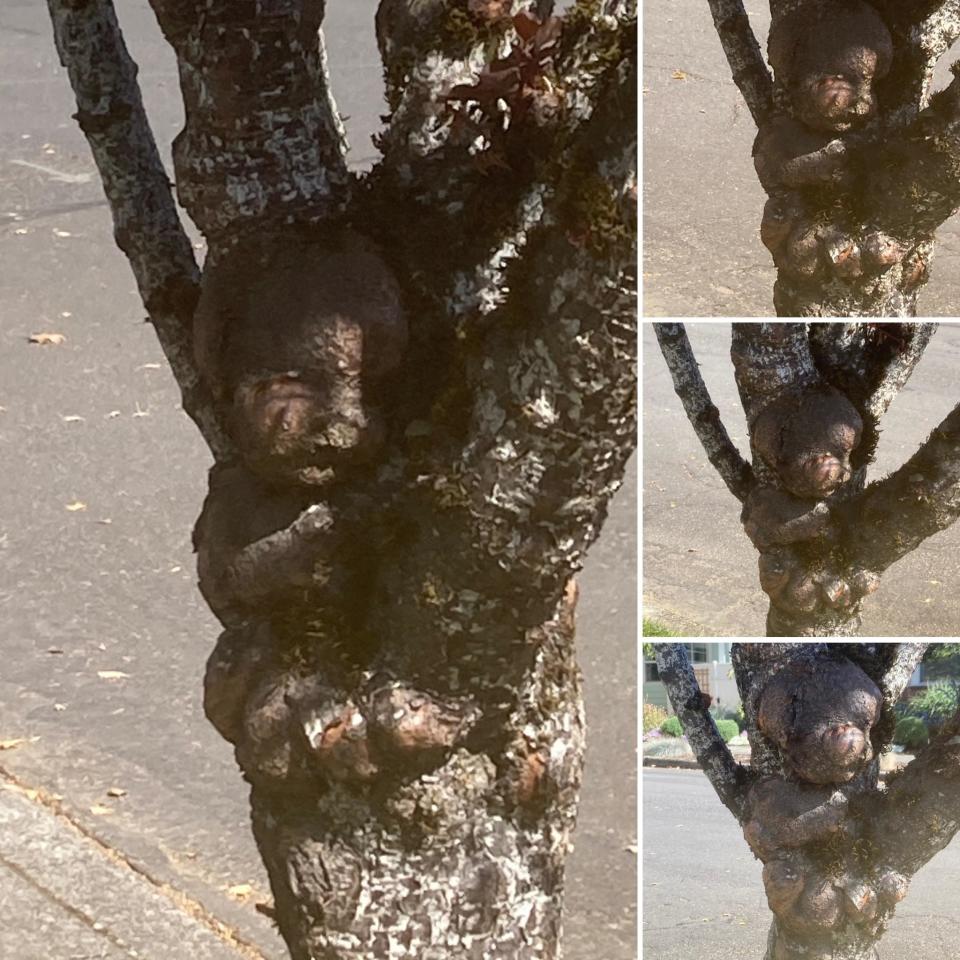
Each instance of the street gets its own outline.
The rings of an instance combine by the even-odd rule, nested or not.
[[[643,388],[643,583],[645,616],[658,618],[693,635],[752,636],[764,634],[767,603],[757,578],[757,554],[739,524],[740,506],[707,459],[675,393],[651,324],[644,325],[642,342]],[[879,590],[864,602],[863,636],[952,636],[960,632],[959,564],[960,525],[935,534],[885,572]],[[960,356],[960,326],[942,324],[910,379],[883,417],[876,461],[867,479],[877,479],[901,466],[958,401],[956,371]],[[687,323],[688,334],[713,400],[734,443],[749,460],[749,441],[729,356],[730,324],[718,322]]]
[[[644,259],[644,316],[769,316],[773,310],[772,292],[775,273],[771,258],[758,236],[765,195],[755,175],[751,153],[756,127],[734,83],[707,5],[703,0],[645,0],[643,25]],[[937,230],[937,246],[929,282],[919,296],[919,314],[925,316],[955,316],[960,298],[960,220],[955,214]],[[747,0],[745,7],[763,50],[769,25],[769,4]],[[938,65],[934,85],[940,88],[950,81],[949,64],[956,58],[946,55]]]
[[[704,775],[700,771],[645,768],[642,779],[642,943],[644,960],[688,960],[696,955],[716,960],[762,960],[771,916],[761,882],[761,865],[751,853],[734,818],[721,803]],[[938,960],[955,956],[960,930],[960,844],[956,839],[920,870],[911,883],[907,898],[899,905],[880,947],[881,960]]]
[[[189,534],[205,494],[210,455],[180,406],[178,392],[138,297],[129,267],[113,240],[111,219],[89,150],[71,114],[77,109],[56,54],[45,6],[38,0],[4,0],[0,13],[0,306],[0,439],[6,463],[0,481],[0,779],[11,778],[93,836],[103,856],[117,855],[175,899],[186,896],[208,924],[223,923],[255,952],[235,955],[280,960],[287,954],[272,923],[254,907],[270,895],[248,822],[247,792],[228,746],[204,720],[200,679],[219,627],[199,596]],[[582,575],[578,616],[590,731],[583,804],[568,873],[566,960],[633,960],[636,954],[635,753],[636,679],[636,478],[632,469]],[[374,0],[328,4],[326,35],[334,86],[352,145],[351,162],[357,170],[369,166],[375,154],[370,139],[385,108],[373,30]],[[145,0],[117,4],[161,154],[169,164],[169,143],[183,123],[176,64]],[[38,893],[9,889],[17,872],[0,868],[0,902],[5,916],[32,916]],[[50,938],[43,960],[73,959],[87,942]],[[40,954],[9,952],[16,927],[0,938],[0,955],[16,960],[39,960]],[[50,898],[66,929],[80,904]],[[62,335],[64,341],[41,346],[27,341],[37,333]],[[140,957],[183,959],[157,950]]]

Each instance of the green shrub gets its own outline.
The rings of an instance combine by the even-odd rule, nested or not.
[[[908,749],[916,749],[927,744],[929,740],[929,734],[925,723],[919,717],[905,717],[898,721],[895,728],[893,742],[902,745]]]
[[[932,685],[909,701],[907,708],[908,716],[924,719],[927,723],[933,726],[940,726],[948,720],[957,712],[960,701],[960,697],[958,685],[948,682],[940,682]]]
[[[740,729],[736,721],[731,719],[722,719],[715,722],[720,734],[725,742],[729,742],[734,737],[740,733]]]
[[[660,724],[660,729],[663,734],[670,736],[678,737],[682,735],[682,728],[679,719],[675,716],[670,716]]]
[[[642,708],[643,726],[643,732],[645,733],[658,728],[668,717],[667,711],[657,705],[649,703],[644,703]]]

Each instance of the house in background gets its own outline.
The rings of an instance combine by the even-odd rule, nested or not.
[[[740,701],[730,657],[732,642],[690,643],[685,645],[701,690],[713,698],[712,706],[722,710],[736,710]],[[644,658],[643,702],[655,704],[672,712],[664,685],[660,681],[655,661]]]

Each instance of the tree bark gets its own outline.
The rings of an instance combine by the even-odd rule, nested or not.
[[[681,325],[657,324],[658,339],[684,408],[708,456],[731,491],[742,503],[741,522],[758,552],[759,583],[770,599],[766,627],[768,637],[858,635],[864,600],[880,586],[882,573],[934,533],[952,524],[960,512],[958,460],[960,412],[950,413],[911,459],[883,480],[867,485],[868,469],[879,439],[880,420],[922,356],[936,327],[932,324],[757,323],[733,325],[731,359],[749,427],[753,463],[748,466],[732,444],[697,369],[695,357]]]
[[[103,175],[116,218],[135,206],[139,170],[125,151],[125,137],[148,144],[137,155],[163,204],[165,233],[135,237],[146,253],[131,260],[139,278],[168,262],[193,286],[169,319],[182,383],[197,384],[196,416],[217,458],[195,534],[201,590],[225,628],[207,665],[204,702],[208,718],[232,744],[250,790],[254,835],[270,876],[279,928],[296,960],[389,957],[548,960],[559,956],[563,875],[581,775],[585,728],[574,648],[575,574],[601,527],[635,441],[636,5],[622,0],[577,4],[560,19],[549,3],[382,3],[376,19],[390,109],[377,168],[360,181],[346,173],[343,137],[324,62],[321,0],[151,0],[162,29],[177,54],[187,121],[173,148],[179,198],[210,244],[200,289],[149,133],[111,4],[49,0],[60,49],[81,103],[98,90],[126,90],[123,110],[106,107],[97,140],[84,125],[102,170],[119,170],[116,190]],[[147,304],[163,335],[166,300]]]
[[[764,960],[876,960],[878,945],[897,904],[905,897],[911,876],[960,831],[957,779],[960,774],[960,713],[883,791],[879,786],[879,755],[893,737],[894,705],[928,644],[734,644],[733,663],[751,745],[750,768],[736,768],[700,696],[683,645],[658,644],[656,659],[668,669],[660,675],[697,757],[722,801],[737,817],[752,852],[764,863],[763,882],[773,916]]]
[[[888,0],[840,5],[824,0],[770,0],[772,20],[768,44],[769,69],[761,54],[741,0],[709,0],[716,27],[734,77],[759,128],[753,154],[758,176],[768,196],[759,232],[778,269],[773,301],[778,316],[799,317],[915,317],[919,295],[929,276],[936,230],[960,203],[960,149],[957,81],[931,98],[933,68],[960,34],[960,14],[951,0],[909,5]]]

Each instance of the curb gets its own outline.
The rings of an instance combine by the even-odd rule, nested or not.
[[[699,763],[695,760],[681,758],[659,757],[643,757],[642,766],[647,767],[701,770]],[[878,778],[882,781],[885,781],[893,771],[881,771]]]

